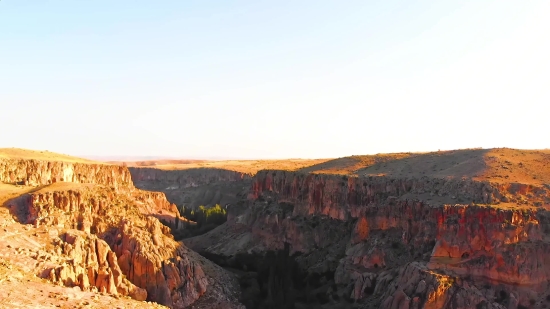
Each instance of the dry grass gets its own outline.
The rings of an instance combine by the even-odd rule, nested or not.
[[[42,193],[58,191],[79,190],[92,188],[97,186],[95,184],[87,183],[82,183],[62,182],[58,182],[42,187],[34,192],[38,193]]]
[[[173,160],[157,160],[135,161],[108,161],[105,163],[120,165],[125,165],[129,167],[153,167],[159,165],[163,166],[166,165],[179,165],[194,164],[208,162],[208,160],[186,160],[182,159],[182,160],[175,159]]]
[[[502,148],[494,149],[468,149],[423,153],[402,153],[361,156],[355,156],[336,159],[302,169],[306,172],[329,174],[343,174],[365,176],[383,175],[398,178],[420,177],[424,176],[442,178],[452,177],[469,178],[481,181],[485,180],[503,183],[550,184],[550,150],[525,150]]]
[[[319,164],[302,168],[301,171],[322,174],[340,174],[345,175],[354,174],[359,170],[369,166],[372,166],[378,163],[382,163],[406,158],[413,155],[412,153],[392,153],[390,154],[364,155],[345,157],[326,161]]]
[[[200,168],[213,168],[229,170],[250,174],[254,174],[263,169],[287,170],[291,171],[328,161],[329,159],[287,159],[283,160],[236,160],[214,161],[209,161],[195,162],[180,164],[161,164],[167,161],[146,161],[150,164],[149,166],[139,165],[141,167],[152,167],[164,170],[180,170]],[[118,164],[123,164],[123,162],[118,162]],[[132,166],[129,163],[128,166]]]
[[[0,182],[0,206],[4,205],[6,202],[17,197],[30,192],[34,190],[36,188],[32,187],[28,187],[18,186],[10,184],[5,184]]]
[[[382,175],[399,178],[406,177],[420,177],[424,176],[441,178],[452,177],[463,177],[482,181],[487,180],[506,183],[515,182],[530,184],[550,184],[550,150],[525,150],[502,148],[495,149],[466,149],[425,153],[397,153],[344,157],[336,159],[297,159],[275,160],[234,160],[212,161],[190,160],[158,160],[127,162],[109,162],[114,164],[143,167],[153,167],[164,170],[180,170],[200,168],[213,168],[231,170],[249,174],[253,174],[263,169],[292,171],[297,170],[314,173],[357,175],[363,176]],[[2,148],[0,152],[0,158],[73,162],[78,163],[101,163],[95,161],[44,151],[37,151],[14,148]]]
[[[54,161],[58,161],[76,163],[99,164],[104,164],[104,163],[62,154],[55,153],[47,151],[43,151],[31,150],[16,148],[0,148],[0,159],[14,159],[31,160]]]
[[[24,194],[31,193],[41,193],[58,191],[77,190],[83,189],[92,188],[97,185],[91,184],[87,184],[64,182],[58,182],[53,184],[36,187],[30,186],[23,186],[1,183],[0,181],[0,206],[4,205],[8,201],[18,197]]]

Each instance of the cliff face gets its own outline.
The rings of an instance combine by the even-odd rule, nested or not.
[[[0,181],[7,183],[15,183],[35,186],[44,185],[59,182],[88,183],[93,183],[113,187],[117,189],[130,189],[134,187],[128,169],[120,166],[100,164],[90,164],[67,162],[46,161],[34,160],[0,159]]]
[[[136,187],[145,190],[160,191],[166,194],[169,201],[180,206],[185,205],[186,207],[196,209],[199,205],[209,206],[230,204],[242,199],[241,195],[246,193],[250,185],[251,176],[247,174],[228,170],[211,168],[200,168],[181,170],[166,170],[151,168],[129,167],[133,179]]]
[[[290,201],[296,205],[295,214],[305,215],[320,214],[343,220],[352,217],[357,217],[361,206],[373,203],[384,203],[396,198],[422,200],[434,205],[443,204],[466,204],[475,203],[490,204],[514,202],[527,205],[537,205],[550,204],[549,188],[542,186],[527,185],[518,183],[502,184],[475,181],[468,179],[439,179],[426,177],[414,179],[397,179],[386,177],[354,177],[327,175],[303,174],[281,171],[261,171],[256,176],[253,182],[250,198],[256,200],[264,191],[278,193],[280,199]]]
[[[190,257],[190,250],[173,240],[169,229],[152,216],[144,214],[147,209],[165,208],[170,203],[154,198],[158,194],[146,192],[140,194],[122,195],[111,189],[96,186],[85,190],[75,190],[32,193],[26,205],[27,222],[38,226],[45,225],[79,230],[96,235],[103,240],[107,249],[112,250],[110,263],[116,263],[121,268],[106,269],[102,272],[109,280],[114,281],[114,285],[109,282],[107,292],[116,294],[117,290],[123,290],[117,284],[117,279],[122,275],[130,282],[146,291],[147,299],[174,308],[184,308],[194,303],[211,288],[210,292],[223,294],[219,289],[224,288],[229,289],[234,288],[231,281],[209,285],[209,278],[198,261]],[[70,280],[76,284],[83,285],[79,272],[75,271]],[[88,282],[104,282],[96,277],[88,275]],[[235,295],[224,296],[231,302],[236,303]],[[87,269],[84,264],[77,269]]]
[[[114,295],[119,295],[129,296],[137,300],[143,301],[147,299],[147,291],[137,287],[127,279],[121,270],[117,260],[117,256],[110,248],[106,242],[92,235],[84,233],[73,233],[64,233],[58,240],[54,241],[55,249],[59,255],[66,255],[70,262],[62,265],[44,270],[42,276],[55,283],[60,283],[66,286],[79,286],[84,292],[95,288],[97,291]]]
[[[230,214],[227,230],[221,235],[211,234],[185,241],[191,248],[222,256],[233,256],[251,250],[258,251],[281,248],[284,242],[290,243],[292,251],[303,253],[297,260],[309,273],[333,273],[333,281],[339,288],[332,294],[345,296],[382,308],[473,308],[483,303],[488,308],[515,308],[543,298],[546,283],[550,278],[549,256],[550,248],[547,236],[550,231],[547,211],[542,207],[549,202],[548,188],[521,184],[499,184],[461,179],[438,179],[425,177],[417,179],[394,179],[386,177],[354,177],[306,174],[277,171],[262,171],[255,176],[249,196],[248,208]],[[494,303],[499,288],[507,295]],[[227,245],[228,237],[239,240],[233,246]],[[206,240],[219,236],[219,241]],[[517,286],[530,286],[528,290]]]
[[[223,304],[227,308],[240,308],[238,301],[238,282],[222,269],[199,256],[174,240],[168,227],[161,224],[157,218],[168,220],[180,215],[175,205],[167,201],[165,193],[144,191],[134,188],[128,169],[120,166],[69,162],[47,162],[36,160],[10,160],[0,160],[0,181],[24,186],[29,193],[8,201],[7,205],[13,217],[21,223],[31,224],[37,229],[45,227],[55,235],[47,252],[54,258],[63,257],[68,261],[50,265],[40,272],[40,276],[53,282],[68,286],[78,286],[84,290],[95,290],[115,295],[127,295],[136,299],[154,301],[172,308],[185,308],[192,305],[198,308],[208,307],[213,303]],[[34,189],[30,186],[42,186]]]
[[[209,168],[200,168],[181,170],[166,170],[150,168],[129,167],[129,170],[135,183],[145,183],[149,182],[172,186],[175,188],[180,188],[195,187],[215,182],[228,182],[239,181],[245,179],[250,179],[250,175],[238,172],[228,170]]]

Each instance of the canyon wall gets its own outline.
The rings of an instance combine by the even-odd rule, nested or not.
[[[166,170],[154,168],[136,167],[128,167],[129,170],[135,183],[156,183],[164,185],[172,186],[175,188],[180,188],[195,187],[216,182],[233,182],[251,178],[251,176],[247,174],[229,170],[210,168],[198,168],[179,170]]]
[[[230,215],[228,225],[221,235],[210,234],[185,241],[192,248],[217,256],[233,257],[246,252],[282,248],[285,242],[291,244],[291,251],[300,254],[296,259],[308,273],[326,277],[325,282],[333,281],[338,288],[330,287],[324,292],[335,300],[343,295],[377,308],[473,308],[481,304],[487,308],[516,308],[544,301],[544,293],[550,274],[549,216],[546,207],[550,202],[548,188],[515,183],[494,183],[452,178],[441,179],[428,177],[404,179],[385,177],[353,177],[338,175],[320,175],[280,171],[260,171],[253,180],[248,206]],[[506,297],[497,296],[499,289]],[[236,240],[228,246],[229,238]]]
[[[53,242],[54,248],[53,250],[59,257],[64,255],[69,258],[68,263],[58,266],[45,269],[42,273],[42,277],[49,279],[52,283],[60,283],[66,286],[79,286],[83,291],[87,291],[95,289],[100,292],[115,295],[129,296],[136,300],[145,301],[147,298],[147,290],[137,287],[131,282],[127,278],[123,273],[118,263],[116,254],[112,251],[107,243],[93,235],[75,232],[67,232]]]
[[[424,177],[420,178],[398,179],[382,176],[372,177],[355,177],[298,173],[282,171],[261,171],[254,177],[250,198],[255,200],[264,192],[278,193],[278,199],[290,201],[296,205],[295,214],[307,215],[320,214],[343,220],[352,217],[357,217],[360,207],[374,203],[384,203],[396,198],[422,200],[436,205],[441,204],[493,204],[513,202],[528,205],[537,205],[550,204],[550,189],[544,186],[538,186],[515,183],[502,184],[486,182],[480,182],[469,179],[441,179]]]
[[[129,169],[136,187],[145,190],[164,192],[169,201],[177,205],[195,209],[202,205],[208,207],[218,204],[222,205],[230,204],[242,199],[248,190],[250,184],[251,176],[247,174],[228,170],[211,168],[199,168],[180,170],[166,170],[153,168],[137,167],[129,167]]]
[[[28,210],[27,222],[36,225],[48,225],[79,230],[97,235],[116,253],[115,260],[120,266],[120,271],[130,282],[147,291],[148,299],[175,308],[182,308],[191,304],[204,294],[208,285],[207,279],[199,264],[188,259],[186,255],[187,249],[173,240],[168,228],[152,217],[143,215],[139,205],[140,201],[135,202],[130,196],[118,195],[114,190],[96,188],[90,191],[68,190],[31,194]]]
[[[0,161],[0,178],[2,182],[25,186],[41,186],[34,189],[28,187],[30,192],[6,202],[13,217],[23,224],[32,224],[36,229],[46,225],[51,234],[60,235],[53,239],[52,246],[48,246],[49,252],[68,261],[52,264],[38,275],[53,282],[68,286],[78,286],[84,290],[95,290],[114,295],[127,295],[139,300],[148,300],[174,308],[186,308],[192,305],[197,308],[208,308],[213,304],[220,304],[225,308],[242,308],[238,302],[239,288],[235,278],[219,267],[201,257],[173,239],[169,228],[160,223],[158,218],[167,219],[180,216],[176,206],[168,201],[164,193],[144,191],[134,188],[129,170],[125,167],[111,165],[10,159]]]
[[[126,168],[121,166],[102,164],[94,164],[52,161],[9,159],[0,159],[0,182],[13,183],[37,186],[60,182],[87,183],[93,183],[113,187],[117,189],[129,189],[133,188],[130,171]]]

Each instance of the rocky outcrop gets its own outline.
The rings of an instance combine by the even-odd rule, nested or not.
[[[342,220],[359,217],[357,211],[363,206],[375,203],[385,203],[397,198],[413,200],[421,200],[433,205],[452,204],[493,204],[513,202],[520,202],[527,205],[537,205],[550,204],[550,193],[548,188],[541,186],[518,184],[501,184],[453,178],[446,179],[430,178],[426,177],[406,179],[396,179],[383,176],[371,177],[359,177],[297,173],[282,171],[260,171],[254,179],[250,195],[250,199],[256,199],[264,192],[273,192],[278,194],[280,200],[288,201],[296,205],[294,215],[302,215],[321,214]]]
[[[49,279],[54,283],[59,282],[66,286],[78,286],[84,291],[93,290],[114,295],[130,296],[134,299],[143,301],[147,299],[147,293],[145,289],[138,288],[125,277],[119,266],[116,254],[112,251],[107,243],[95,236],[84,233],[80,233],[68,232],[53,242],[55,247],[53,251],[60,255],[64,255],[69,258],[69,262],[57,267],[48,269],[43,272],[42,276]]]
[[[27,222],[37,225],[50,225],[89,232],[100,237],[105,248],[112,248],[111,262],[118,262],[119,268],[104,269],[99,273],[109,282],[118,278],[116,274],[119,270],[130,282],[147,291],[148,299],[173,308],[183,308],[191,304],[204,294],[208,285],[208,281],[200,265],[186,257],[188,249],[174,241],[168,228],[160,223],[155,217],[142,215],[143,203],[150,201],[161,203],[155,193],[143,193],[139,199],[133,199],[133,195],[122,195],[111,189],[96,186],[92,189],[45,192],[38,192],[31,195],[28,211]],[[108,283],[106,292],[116,292],[115,285]],[[165,207],[170,204],[165,202],[160,205],[149,205],[149,207]]]
[[[302,253],[296,259],[306,272],[326,276],[326,282],[333,280],[337,287],[332,293],[371,305],[375,308],[477,308],[517,308],[521,304],[528,305],[545,294],[541,293],[550,277],[550,244],[546,239],[550,231],[549,213],[541,206],[549,203],[549,191],[543,186],[481,182],[465,179],[440,179],[432,178],[404,179],[384,177],[352,177],[337,175],[320,175],[279,171],[261,171],[255,176],[249,196],[249,205],[236,212],[230,212],[228,224],[220,236],[214,232],[185,241],[190,247],[212,255],[231,257],[246,253],[281,248],[284,242],[291,244],[291,251]],[[494,301],[499,289],[506,293],[506,301]],[[231,246],[227,245],[229,237],[235,240]],[[520,286],[529,286],[529,290],[523,290]]]
[[[211,207],[217,204],[223,205],[232,204],[243,199],[246,195],[250,186],[251,175],[228,170],[211,168],[199,168],[180,170],[166,170],[153,168],[137,167],[129,167],[133,179],[136,187],[144,190],[164,192],[171,203],[188,208],[195,209],[201,206]]]
[[[13,183],[37,186],[60,182],[89,183],[93,183],[113,187],[116,189],[131,189],[133,186],[130,173],[127,168],[115,165],[99,164],[93,164],[66,162],[31,160],[5,159],[0,159],[0,182]]]
[[[168,201],[165,194],[162,192],[156,192],[140,190],[137,190],[132,193],[132,198],[136,201],[139,206],[140,211],[144,214],[153,216],[160,220],[169,224],[174,224],[177,217],[181,220],[186,220],[185,218],[181,217],[178,209],[176,205]]]
[[[376,287],[372,287],[372,276],[361,275],[356,282],[353,292],[355,298],[360,298],[360,293],[363,293],[370,288],[374,290],[374,295],[380,295],[380,308],[397,309],[403,308],[416,309],[424,308],[429,309],[450,308],[459,309],[478,308],[479,304],[484,306],[481,308],[500,309],[508,308],[503,305],[492,301],[486,301],[492,298],[483,291],[472,285],[460,279],[430,270],[420,263],[412,262],[396,270],[383,272],[378,275]],[[517,308],[517,299],[515,305]]]
[[[150,295],[150,299],[173,308],[182,308],[190,305],[206,292],[208,285],[208,280],[199,263],[188,258],[187,254],[189,250],[182,246],[166,235],[169,231],[155,219],[149,217],[146,222],[144,234],[142,227],[137,227],[129,220],[123,221],[119,229],[110,231],[108,235],[103,235],[111,244],[117,254],[122,271],[135,284],[146,289]]]

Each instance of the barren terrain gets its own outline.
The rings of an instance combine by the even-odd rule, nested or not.
[[[0,148],[0,159],[34,160],[36,160],[62,162],[83,163],[87,163],[102,164],[102,162],[94,161],[86,159],[63,154],[56,153],[45,150],[41,151],[32,150],[16,148]]]
[[[160,302],[171,308],[184,308],[192,304],[196,308],[239,308],[236,298],[233,277],[214,264],[174,241],[167,228],[154,218],[163,218],[169,222],[179,216],[177,209],[165,199],[164,193],[135,190],[125,168],[48,152],[17,149],[2,149],[0,160],[0,185],[0,308],[161,308]]]
[[[173,308],[262,308],[322,308],[509,309],[546,308],[550,302],[550,187],[550,150],[488,149],[467,149],[426,153],[403,153],[354,156],[335,159],[243,160],[213,161],[163,160],[109,164],[46,152],[7,148],[0,152],[0,227],[0,308],[160,308],[159,302]],[[177,219],[181,229],[189,228],[176,207],[211,206],[221,204],[228,212],[227,221],[201,235],[176,242],[170,233]]]
[[[397,178],[427,177],[442,178],[467,178],[479,181],[486,181],[506,183],[515,182],[527,184],[545,184],[550,183],[550,150],[526,150],[503,148],[493,149],[468,149],[422,153],[406,153],[384,154],[346,157],[332,160],[300,169],[300,171],[323,174],[336,174],[366,176],[387,176]]]
[[[187,160],[153,160],[149,161],[125,162],[118,161],[109,163],[124,165],[124,164],[130,167],[152,167],[163,170],[181,170],[206,168],[211,169],[220,169],[239,172],[253,175],[260,170],[269,169],[276,169],[293,171],[330,160],[331,159],[283,159],[279,160],[233,160],[211,161]]]

